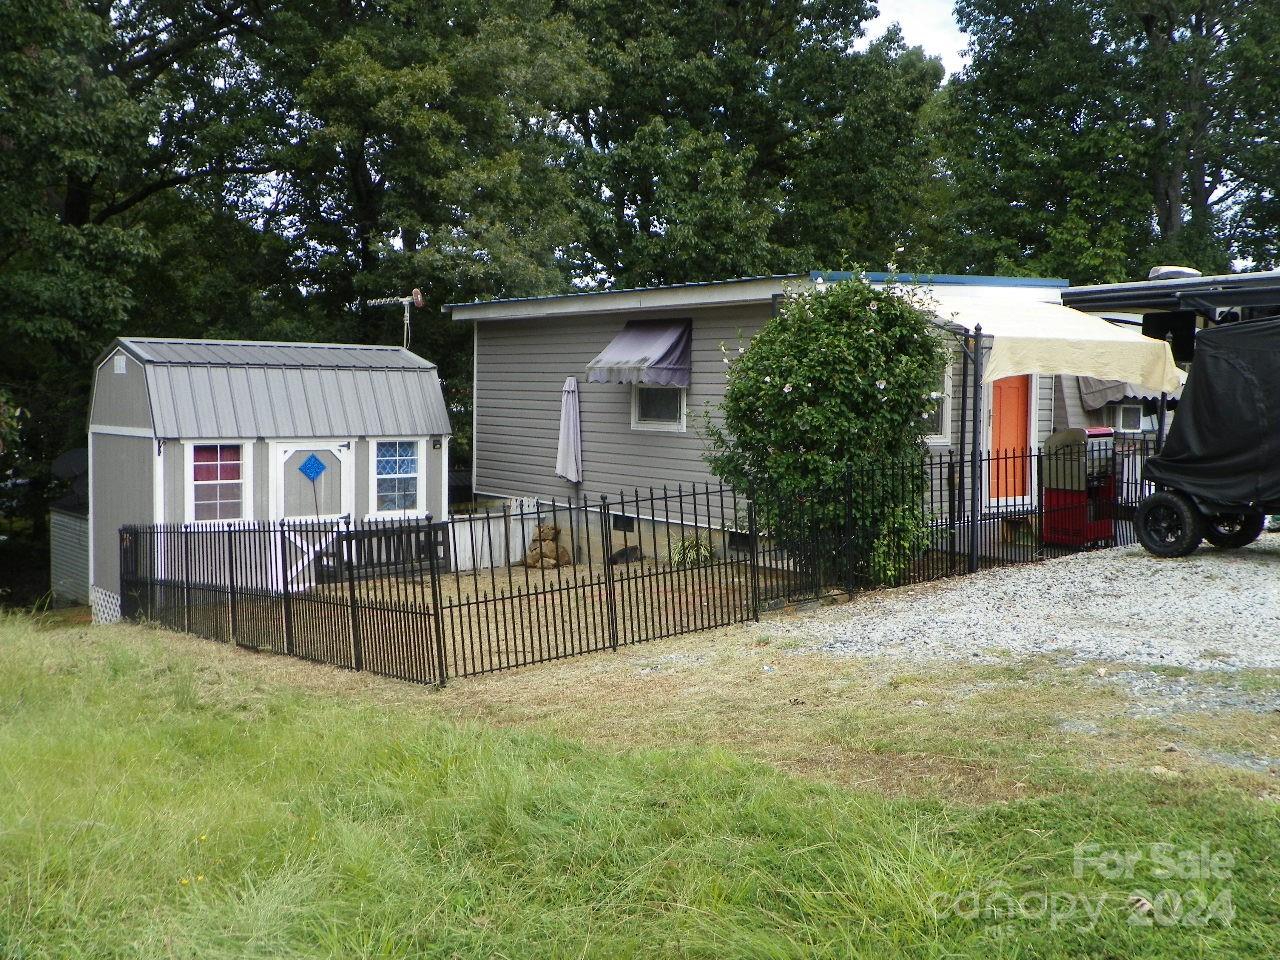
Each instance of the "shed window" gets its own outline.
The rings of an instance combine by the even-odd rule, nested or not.
[[[193,519],[197,521],[242,519],[243,515],[243,467],[242,446],[238,444],[200,444],[193,447]]]
[[[632,429],[663,430],[683,430],[685,421],[685,389],[677,387],[638,384],[633,387],[632,420]]]
[[[417,441],[377,441],[375,458],[376,512],[414,511],[418,507],[419,458]]]

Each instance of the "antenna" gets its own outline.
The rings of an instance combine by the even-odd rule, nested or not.
[[[411,307],[423,308],[425,301],[420,289],[414,288],[410,295],[402,297],[389,297],[369,299],[365,301],[367,306],[382,306],[401,305],[403,309],[403,347],[408,350],[411,340]]]

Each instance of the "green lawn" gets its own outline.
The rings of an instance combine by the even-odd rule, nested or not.
[[[770,720],[776,699],[755,686],[732,702],[735,677],[759,677],[759,663],[780,652],[671,643],[453,685],[444,693],[227,649],[142,628],[91,629],[12,616],[0,622],[0,958],[437,957],[1261,957],[1280,943],[1279,807],[1264,778],[1193,767],[1157,768],[1128,739],[1116,741],[1116,763],[1102,763],[1096,746],[1048,743],[1031,704],[1074,702],[1070,679],[1056,678],[1057,700],[1037,691],[1043,667],[944,675],[996,697],[971,711],[911,706],[941,700],[946,683],[917,675],[883,685],[860,666],[810,683],[828,692],[806,721]],[[1076,867],[1076,844],[1129,854],[1155,842],[1231,855],[1226,873],[1169,878],[1144,857],[1129,878]],[[687,674],[660,707],[634,668],[648,656],[689,648],[725,682],[695,690]],[[934,762],[986,771],[968,778],[858,777],[860,757],[874,756],[867,771]],[[1128,901],[1134,891],[1174,891],[1157,905],[1170,924],[1145,925]],[[797,758],[826,744],[845,757],[807,771]],[[529,706],[540,677],[550,691],[578,676],[577,691]],[[1192,923],[1199,901],[1234,909],[1234,918]],[[973,907],[1012,904],[1013,917],[972,916]],[[746,743],[743,726],[766,738],[772,724],[780,746]],[[912,729],[892,718],[929,714]],[[1226,737],[1222,717],[1205,736]],[[719,718],[700,726],[690,712]],[[1059,915],[1041,913],[1046,895]]]

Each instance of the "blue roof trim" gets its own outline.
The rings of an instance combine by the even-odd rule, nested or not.
[[[873,283],[883,283],[896,280],[908,283],[935,285],[956,285],[1012,287],[1064,288],[1069,286],[1069,280],[1057,278],[933,274],[910,275],[881,272],[866,272],[858,275],[851,271],[815,271],[810,272],[810,280],[822,279],[827,282],[837,282],[852,279],[859,275]]]

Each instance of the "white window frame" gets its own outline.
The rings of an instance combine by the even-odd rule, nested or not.
[[[924,442],[930,446],[950,446],[953,441],[952,402],[952,382],[954,365],[952,356],[948,355],[948,359],[944,369],[941,392],[942,396],[939,403],[943,433],[926,435]]]
[[[368,442],[369,495],[366,519],[389,518],[421,518],[431,515],[431,511],[426,508],[426,476],[427,470],[426,453],[429,448],[423,437],[369,437]],[[379,442],[415,443],[418,468],[416,478],[416,490],[417,506],[411,510],[377,510],[377,446]]]
[[[687,415],[687,388],[649,384],[633,384],[631,394],[631,429],[639,431],[670,432],[685,432]],[[639,395],[641,387],[650,389],[678,391],[680,402],[680,413],[678,422],[643,421],[639,417]]]
[[[184,523],[205,527],[220,527],[238,523],[254,521],[254,461],[254,440],[220,438],[216,439],[194,439],[182,441],[183,455]],[[195,511],[194,448],[201,445],[239,445],[241,449],[242,516],[236,519],[196,520],[194,516]]]
[[[1124,433],[1142,433],[1145,417],[1141,403],[1123,402],[1109,407],[1108,419],[1112,422],[1108,424],[1117,432]],[[1122,417],[1123,411],[1128,408],[1135,408],[1138,412],[1138,426],[1132,430],[1123,428]]]

